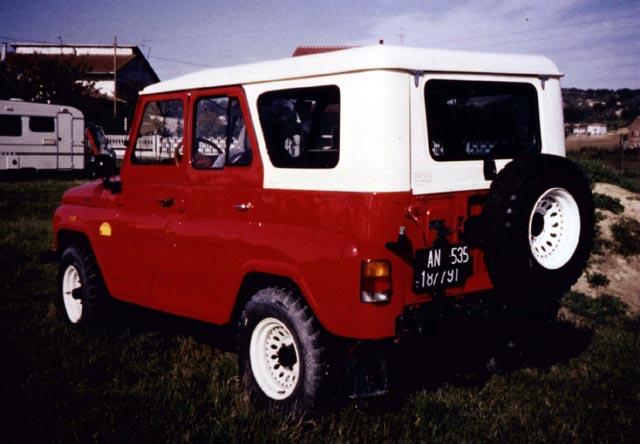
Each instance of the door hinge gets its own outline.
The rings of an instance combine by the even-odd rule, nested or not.
[[[410,72],[412,74],[414,79],[414,83],[415,87],[418,87],[419,85],[420,79],[425,73],[425,71],[415,70]]]

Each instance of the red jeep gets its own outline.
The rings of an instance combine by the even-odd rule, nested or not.
[[[239,370],[248,392],[279,405],[312,406],[327,395],[333,366],[325,346],[333,336],[355,340],[392,339],[415,323],[417,313],[436,299],[459,298],[488,291],[512,310],[547,319],[555,318],[559,299],[580,276],[589,255],[594,221],[590,187],[578,167],[565,159],[560,74],[554,64],[543,57],[468,53],[400,47],[374,46],[235,67],[207,70],[150,86],[141,93],[120,177],[113,177],[109,159],[103,159],[103,179],[68,190],[54,216],[56,248],[60,255],[60,297],[71,324],[90,324],[101,317],[109,297],[212,323],[237,325]]]

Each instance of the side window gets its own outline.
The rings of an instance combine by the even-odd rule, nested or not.
[[[137,136],[132,159],[134,164],[174,164],[182,159],[183,151],[183,135],[184,115],[183,102],[180,100],[151,101],[145,106],[141,124]]]
[[[22,135],[21,117],[13,115],[0,115],[0,136],[9,136],[18,137]]]
[[[336,85],[283,90],[264,93],[258,99],[258,110],[260,122],[265,138],[270,159],[273,165],[280,168],[332,168],[337,165],[339,158],[340,132],[340,91]]]
[[[55,132],[55,121],[53,117],[39,116],[30,116],[29,119],[29,130],[32,132],[47,133],[51,133]]]
[[[236,98],[225,97],[208,97],[198,99],[195,106],[195,122],[192,161],[194,168],[201,169],[219,169],[225,166],[248,166],[252,160],[252,152],[240,103]]]

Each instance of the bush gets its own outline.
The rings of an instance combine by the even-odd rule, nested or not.
[[[605,275],[601,273],[595,272],[597,273],[588,273],[587,276],[587,280],[590,286],[594,287],[598,287],[607,286],[610,282],[609,278]]]
[[[613,235],[615,251],[620,254],[626,256],[636,255],[640,254],[640,224],[637,220],[623,217],[611,227],[612,235]]]
[[[620,199],[616,198],[606,195],[598,193],[593,193],[595,207],[610,211],[615,214],[621,214],[624,210],[624,206],[621,204]]]
[[[597,182],[603,182],[613,184],[624,188],[634,192],[640,192],[640,187],[636,185],[631,181],[620,175],[613,169],[600,162],[593,160],[582,159],[573,155],[570,158],[581,166],[592,186]]]

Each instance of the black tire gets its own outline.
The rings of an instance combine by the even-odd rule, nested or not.
[[[576,164],[565,158],[549,155],[536,155],[513,160],[501,171],[491,185],[489,198],[484,214],[486,231],[483,241],[486,265],[494,287],[503,298],[508,307],[547,319],[555,318],[559,305],[558,301],[577,280],[586,266],[592,246],[594,223],[594,206],[590,186],[584,174]],[[552,189],[563,189],[575,200],[579,214],[580,232],[577,238],[577,245],[564,264],[556,268],[542,265],[534,255],[534,247],[530,243],[530,229],[532,234],[536,232],[535,224],[545,226],[544,217],[533,215],[534,210],[544,203],[538,200]],[[559,225],[563,227],[570,218],[565,218]],[[547,250],[537,250],[537,254],[547,254]],[[563,233],[569,233],[571,228],[567,222],[568,229]],[[559,235],[549,233],[555,237]]]
[[[303,299],[295,292],[287,289],[267,288],[258,292],[249,300],[241,314],[238,331],[238,360],[240,376],[244,388],[252,401],[287,411],[305,412],[317,409],[324,403],[330,391],[327,387],[329,380],[329,367],[321,340],[322,332],[313,314]],[[294,351],[297,355],[298,367],[298,375],[291,391],[284,399],[276,399],[268,394],[258,381],[254,372],[254,366],[260,366],[257,359],[252,362],[250,349],[254,332],[261,321],[268,322],[271,319],[276,319],[284,325],[293,338],[295,345]],[[294,364],[284,362],[284,358],[280,358],[282,351],[286,351],[284,345],[271,356],[279,356],[274,366],[283,365],[291,369]],[[281,393],[286,394],[287,390],[283,389]],[[266,384],[263,376],[262,385]],[[260,335],[256,332],[256,338]]]
[[[69,246],[63,251],[59,265],[58,280],[58,289],[60,312],[67,322],[79,326],[85,326],[94,325],[105,319],[108,312],[111,307],[111,301],[98,266],[91,248],[86,243],[77,243]],[[75,299],[80,301],[81,307],[79,318],[72,316],[65,303],[65,297],[64,284],[65,274],[71,267],[76,270],[79,278],[80,286],[76,293]]]

